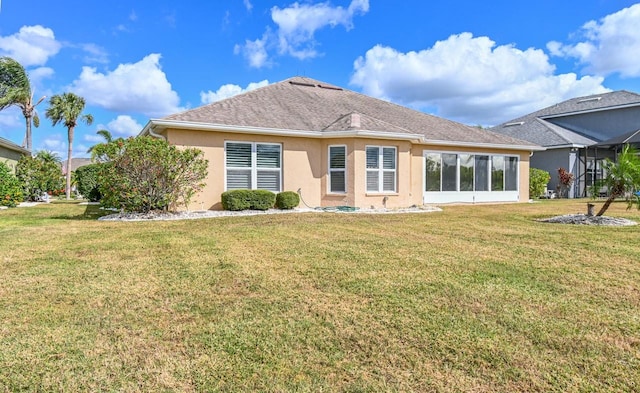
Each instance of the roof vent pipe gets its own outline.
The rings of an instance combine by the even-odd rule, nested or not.
[[[354,113],[351,114],[350,123],[350,128],[360,129],[361,127],[361,119],[360,114]]]

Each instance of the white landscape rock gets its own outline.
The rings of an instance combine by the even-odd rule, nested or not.
[[[556,216],[549,218],[541,219],[537,220],[541,222],[566,224],[587,225],[610,226],[632,226],[638,224],[634,221],[622,218],[618,218],[605,216],[591,216],[584,214],[571,214],[569,215]]]

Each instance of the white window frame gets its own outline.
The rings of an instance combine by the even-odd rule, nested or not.
[[[273,192],[281,192],[283,179],[282,172],[282,167],[283,149],[281,143],[258,142],[240,141],[225,141],[224,150],[224,164],[225,168],[224,173],[224,190],[228,192],[228,170],[242,170],[251,172],[251,189],[257,189],[258,181],[258,171],[279,172],[279,178],[278,191],[269,190]],[[242,144],[251,145],[251,167],[231,167],[227,165],[227,148],[228,144]],[[257,145],[263,145],[278,146],[279,150],[279,162],[280,166],[277,168],[257,168]]]
[[[327,192],[330,194],[346,194],[347,192],[348,177],[347,168],[347,146],[340,144],[338,145],[329,145],[327,151],[327,165],[328,171]],[[331,168],[331,148],[343,148],[345,157],[345,164],[344,168]],[[331,187],[332,181],[331,182],[333,172],[344,172],[344,191],[333,191]]]
[[[430,193],[451,193],[455,192],[460,193],[483,193],[516,192],[520,192],[520,175],[519,170],[516,170],[516,177],[515,182],[516,186],[516,190],[505,190],[506,186],[506,167],[507,159],[515,158],[518,169],[521,159],[519,155],[509,154],[500,154],[481,152],[468,151],[428,150],[423,150],[423,160],[426,160],[426,154],[432,153],[439,154],[441,162],[440,175],[440,191],[426,191],[426,182],[423,186],[423,192]],[[476,167],[474,158],[474,187],[473,191],[460,191],[460,154],[466,154],[474,156],[482,156],[489,157],[487,170],[488,190],[484,191],[475,190],[475,175]],[[443,182],[442,165],[442,154],[456,154],[456,191],[442,191]],[[498,156],[503,157],[503,184],[502,190],[492,190],[492,179],[493,157]],[[423,172],[422,177],[425,178],[426,165],[426,161],[423,161]]]
[[[393,146],[367,145],[365,147],[365,189],[367,194],[393,194],[397,193],[398,175],[397,177],[398,159],[398,151],[397,147]],[[374,148],[378,149],[378,168],[367,168],[366,157],[369,148]],[[383,159],[384,159],[383,154],[384,149],[394,149],[394,169],[385,169]],[[378,186],[377,190],[371,190],[367,189],[368,183],[366,180],[367,174],[370,172],[378,172]],[[384,190],[384,173],[394,173],[394,190]]]

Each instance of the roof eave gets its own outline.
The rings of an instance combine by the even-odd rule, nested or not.
[[[575,115],[589,113],[605,111],[618,109],[622,109],[640,106],[640,102],[631,103],[618,105],[614,105],[605,107],[588,109],[568,112],[554,114],[544,115],[537,116],[538,119],[548,119]]]
[[[31,152],[27,149],[12,143],[7,143],[2,140],[0,140],[0,146],[4,147],[11,150],[19,152],[26,155],[31,155]]]
[[[419,134],[364,130],[326,131],[295,130],[245,126],[241,126],[180,121],[157,119],[153,119],[148,122],[138,136],[157,134],[168,128],[178,128],[202,131],[227,132],[250,134],[327,139],[350,137],[381,139],[403,140],[415,143],[443,146],[481,147],[497,149],[525,151],[542,151],[547,149],[536,145],[516,145],[492,143],[430,140]]]

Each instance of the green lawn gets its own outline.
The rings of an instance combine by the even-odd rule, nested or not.
[[[535,218],[586,211],[586,201],[551,201],[534,204],[451,206],[438,213],[382,215],[314,213],[157,222],[98,222],[95,208],[69,204],[54,204],[0,211],[0,392],[151,391],[394,392],[639,391],[640,379],[640,227],[593,227],[538,223]],[[616,202],[607,214],[640,221],[640,213]]]

